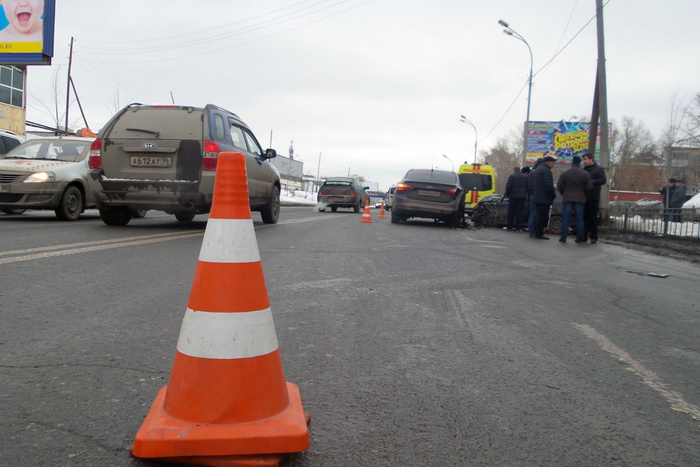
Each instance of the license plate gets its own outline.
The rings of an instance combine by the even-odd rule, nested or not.
[[[151,167],[164,168],[171,167],[172,161],[171,156],[130,156],[130,167]]]
[[[424,190],[418,190],[418,194],[421,196],[436,197],[440,197],[440,192],[436,191]]]

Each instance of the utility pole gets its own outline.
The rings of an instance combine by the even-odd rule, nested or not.
[[[68,135],[69,108],[70,100],[71,78],[71,72],[73,49],[73,44],[75,38],[71,37],[68,69],[67,90],[66,104],[65,121],[65,134]]]
[[[609,143],[606,80],[605,53],[603,13],[603,0],[596,0],[597,39],[598,57],[593,106],[589,134],[589,143],[588,152],[595,155],[596,142],[599,127],[600,129],[600,165],[605,171],[610,181]],[[607,183],[601,187],[601,212],[603,219],[607,219],[609,208],[609,188]]]

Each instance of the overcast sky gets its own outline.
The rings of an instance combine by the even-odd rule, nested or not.
[[[27,120],[52,125],[49,108],[54,107],[53,82],[58,78],[59,104],[64,107],[70,38],[75,38],[72,76],[90,127],[97,131],[118,109],[131,102],[202,106],[210,102],[238,114],[253,130],[263,146],[268,148],[272,130],[272,147],[287,156],[291,139],[307,174],[320,176],[361,175],[387,189],[412,168],[452,169],[451,159],[455,166],[474,159],[475,129],[459,121],[463,114],[477,127],[479,152],[494,146],[498,139],[520,131],[526,116],[530,57],[526,44],[503,33],[497,21],[503,19],[529,42],[535,60],[530,119],[548,121],[590,116],[597,62],[595,0],[453,0],[266,0],[255,2],[236,0],[127,0],[91,3],[63,0],[57,3],[54,59],[51,67],[31,66],[28,73]],[[696,0],[610,0],[604,9],[609,117],[614,122],[626,116],[637,118],[658,137],[669,120],[672,97],[687,102],[700,90],[699,29],[700,3]],[[76,103],[69,110],[74,127],[84,126]]]

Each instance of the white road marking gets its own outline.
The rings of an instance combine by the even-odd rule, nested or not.
[[[681,394],[668,388],[668,385],[662,382],[656,374],[631,357],[628,353],[614,344],[606,337],[587,325],[573,323],[573,325],[588,337],[597,342],[601,348],[622,362],[630,365],[627,369],[640,377],[643,383],[658,393],[669,402],[673,410],[690,414],[694,420],[700,420],[700,407],[690,403],[686,402]]]

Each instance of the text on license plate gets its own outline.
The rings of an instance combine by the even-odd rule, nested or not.
[[[170,156],[130,156],[130,167],[159,167],[163,168],[167,167],[171,167],[172,161]]]
[[[438,197],[440,197],[440,192],[436,191],[424,190],[418,190],[418,194],[421,196]]]

